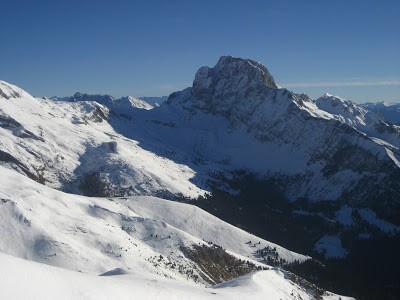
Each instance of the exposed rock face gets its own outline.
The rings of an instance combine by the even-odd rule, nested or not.
[[[265,67],[257,62],[251,60],[236,58],[229,56],[221,57],[215,68],[201,67],[197,72],[193,83],[192,94],[192,103],[198,107],[213,113],[218,113],[238,119],[242,119],[239,113],[245,116],[253,113],[254,107],[263,100],[262,93],[273,93],[278,88],[273,78]],[[244,100],[251,98],[250,102]]]

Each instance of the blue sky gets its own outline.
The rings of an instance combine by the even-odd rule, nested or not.
[[[255,59],[266,65],[279,84],[291,90],[308,93],[313,98],[328,92],[356,101],[400,101],[400,1],[250,1],[207,1],[117,1],[73,1],[40,1],[0,0],[0,28],[2,28],[0,48],[0,79],[13,83],[38,96],[70,95],[76,91],[92,93],[107,93],[115,96],[132,95],[165,95],[190,85],[198,68],[204,65],[213,66],[221,55],[231,55]]]

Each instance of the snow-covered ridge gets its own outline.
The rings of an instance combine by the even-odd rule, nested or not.
[[[64,96],[66,97],[54,96],[49,98],[47,97],[41,97],[46,100],[48,99],[56,101],[74,102],[77,101],[94,101],[104,105],[111,109],[115,106],[117,107],[122,105],[119,103],[129,102],[130,106],[126,106],[124,103],[123,105],[127,111],[133,108],[150,109],[158,107],[168,99],[168,96],[152,97],[139,97],[129,96],[118,98],[109,95],[95,94],[89,94],[76,92],[73,96]]]
[[[112,111],[118,114],[130,114],[131,109],[144,109],[148,110],[153,108],[153,106],[149,104],[145,101],[131,96],[124,97],[117,99],[109,95],[92,95],[79,93],[75,93],[68,101],[74,102],[81,101],[94,101],[99,103],[105,106]]]
[[[354,125],[365,125],[365,115],[367,114],[367,110],[366,110],[352,102],[348,100],[327,93],[316,100],[316,104],[318,108],[323,110],[333,115],[336,115],[342,122],[347,123],[351,125],[355,123]]]
[[[15,98],[21,98],[25,96],[28,96],[29,94],[20,88],[16,86],[0,80],[0,98],[8,99]]]
[[[341,122],[349,125],[372,138],[378,138],[384,140],[389,143],[398,148],[400,147],[400,127],[390,123],[377,113],[366,108],[351,101],[335,96],[326,93],[325,95],[317,99],[315,102],[318,108],[331,114],[333,118],[337,119]]]
[[[383,102],[371,103],[367,103],[361,104],[361,106],[380,115],[385,119],[392,123],[400,126],[400,103],[390,103],[382,101]]]
[[[159,106],[166,101],[167,101],[168,97],[169,96],[153,97],[149,97],[145,96],[147,97],[136,97],[139,99],[144,101],[153,107],[157,107]]]

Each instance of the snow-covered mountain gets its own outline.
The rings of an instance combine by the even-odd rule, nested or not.
[[[381,226],[388,235],[398,233],[400,222],[400,174],[399,127],[385,120],[379,115],[349,101],[328,94],[314,101],[304,94],[299,95],[278,86],[266,67],[252,60],[223,56],[213,68],[203,67],[196,73],[193,86],[170,95],[167,101],[129,97],[116,99],[111,96],[76,93],[73,97],[52,99],[35,98],[16,86],[0,80],[0,237],[0,252],[72,270],[95,274],[144,273],[151,277],[157,274],[183,281],[202,283],[216,283],[242,275],[242,270],[249,271],[265,268],[266,259],[276,255],[287,263],[304,260],[308,257],[287,250],[232,226],[191,205],[167,201],[153,196],[171,199],[194,198],[219,190],[234,194],[240,193],[241,186],[233,183],[237,175],[243,173],[254,175],[262,182],[272,181],[284,200],[296,202],[299,198],[312,203],[329,200],[336,203],[326,216],[319,211],[296,210],[293,214],[321,216],[332,224],[336,220],[341,226],[332,226],[314,241],[316,251],[328,257],[346,256],[352,250],[342,247],[340,236],[343,227],[352,222],[358,226],[366,222]],[[230,284],[242,286],[245,290],[261,277],[263,282],[275,275],[271,289],[276,292],[278,284],[292,284],[289,273],[269,273],[265,275],[250,276]],[[315,293],[301,286],[292,289],[304,299],[315,297]],[[231,263],[208,270],[211,257]],[[43,267],[32,266],[38,273]]]
[[[356,111],[343,116],[333,111],[330,104],[321,109],[322,103],[330,103],[329,99],[321,98],[316,102],[303,95],[298,95],[277,86],[266,68],[251,60],[229,57],[222,57],[214,68],[203,67],[197,72],[192,87],[176,93],[171,94],[167,102],[159,108],[137,114],[134,127],[139,128],[146,126],[146,131],[128,130],[119,130],[126,136],[146,143],[152,150],[157,149],[155,138],[164,145],[172,145],[174,149],[172,159],[180,161],[192,161],[191,167],[198,173],[205,169],[227,174],[233,170],[245,169],[279,181],[286,197],[293,199],[303,197],[314,201],[341,199],[359,205],[375,206],[385,213],[391,214],[387,209],[390,205],[398,213],[400,191],[399,180],[399,131],[398,127],[380,120],[368,121],[369,115],[355,116]]]
[[[382,101],[383,102],[371,103],[367,103],[361,104],[361,106],[380,115],[386,120],[394,124],[400,125],[400,103],[390,103]]]
[[[14,158],[8,158],[8,162],[20,170],[25,169],[50,186],[88,195],[163,194],[181,194],[192,197],[208,191],[214,186],[229,190],[228,180],[236,170],[246,170],[277,181],[288,199],[306,198],[313,201],[342,199],[354,205],[373,207],[383,216],[395,219],[400,206],[399,128],[378,118],[356,105],[336,97],[326,96],[314,101],[303,95],[298,95],[277,86],[272,76],[265,67],[255,61],[225,56],[213,68],[201,67],[194,78],[193,87],[171,94],[167,102],[151,110],[120,108],[110,96],[75,94],[75,103],[35,99],[23,91],[20,96],[16,87],[2,83],[9,95],[3,98],[0,105],[5,120],[13,119],[13,129],[8,125],[1,128],[6,138],[0,149]],[[128,108],[133,102],[127,97]],[[33,137],[27,138],[27,132]]]
[[[349,125],[365,134],[372,139],[379,139],[383,141],[388,142],[398,148],[400,147],[400,127],[389,122],[380,115],[373,111],[367,109],[362,106],[345,99],[328,94],[326,94],[316,100],[316,104],[320,109],[332,114],[332,117],[344,123]],[[378,144],[381,141],[375,140]],[[391,146],[386,144],[387,148]]]

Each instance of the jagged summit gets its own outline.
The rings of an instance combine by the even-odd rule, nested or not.
[[[247,85],[254,86],[254,85],[263,84],[270,88],[277,89],[278,87],[275,82],[274,79],[265,66],[264,66],[258,62],[248,59],[238,58],[230,56],[222,56],[216,65],[212,68],[204,66],[197,71],[193,85],[193,89],[195,93],[200,93],[205,89],[210,88],[214,84],[222,88],[236,88],[243,87]]]
[[[219,114],[229,118],[234,122],[245,119],[254,114],[257,108],[272,99],[278,99],[282,97],[276,94],[288,93],[286,89],[279,89],[267,68],[259,63],[249,59],[237,58],[230,56],[222,56],[214,67],[201,67],[197,72],[193,82],[193,86],[182,91],[171,94],[167,103],[191,110],[199,109],[215,114]],[[290,101],[286,101],[282,106],[287,106]]]
[[[273,77],[269,72],[267,68],[259,62],[249,59],[238,58],[230,56],[222,56],[218,62],[216,68],[223,72],[228,70],[233,71],[236,69],[239,69],[239,71],[247,72],[254,75],[253,79],[260,80],[265,83],[268,87],[276,89],[278,88]]]

